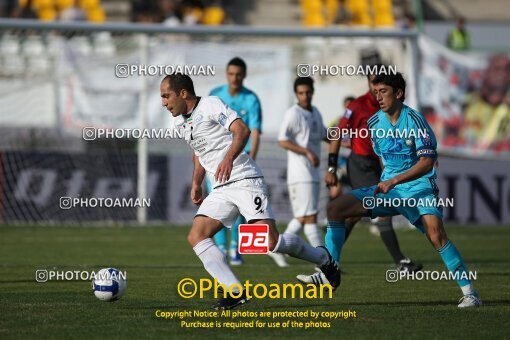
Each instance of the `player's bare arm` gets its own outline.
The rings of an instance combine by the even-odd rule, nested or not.
[[[282,140],[284,141],[279,141],[279,146],[285,149],[307,157],[310,161],[314,167],[318,167],[320,163],[320,161],[316,154],[310,150],[306,148],[302,147],[298,145],[294,142],[290,140]]]
[[[374,195],[378,193],[385,193],[389,192],[392,188],[399,184],[405,183],[419,178],[423,176],[432,170],[435,162],[435,158],[425,157],[421,157],[417,163],[407,171],[388,180],[378,183],[378,184],[374,192]]]
[[[255,128],[251,130],[251,144],[250,157],[254,160],[255,160],[258,152],[260,141],[260,131],[257,129]]]
[[[333,165],[333,160],[331,161],[328,159],[328,171],[326,172],[325,179],[324,179],[327,186],[334,186],[337,184],[338,180],[336,173],[336,171],[337,161],[334,162],[335,164]],[[337,160],[338,156],[341,146],[341,141],[340,139],[331,140],[331,141],[329,145],[329,154],[328,158],[333,157]],[[329,167],[331,167],[335,168],[335,171],[329,171]]]
[[[222,183],[229,180],[233,166],[233,162],[236,158],[242,151],[246,144],[250,135],[250,130],[241,119],[237,119],[232,122],[229,128],[233,135],[233,139],[232,143],[223,160],[218,166],[215,176],[216,181]]]
[[[201,204],[203,200],[202,189],[202,183],[206,173],[206,171],[200,163],[198,158],[193,152],[193,161],[194,167],[192,180],[191,197],[192,202],[197,205]]]

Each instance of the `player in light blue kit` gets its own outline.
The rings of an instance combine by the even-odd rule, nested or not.
[[[235,57],[228,62],[226,72],[228,84],[214,88],[209,95],[219,97],[222,101],[239,114],[241,118],[251,131],[250,137],[244,149],[254,161],[258,152],[260,137],[262,130],[262,115],[260,102],[256,94],[242,85],[247,73],[247,67],[245,62],[239,57]],[[243,261],[241,256],[238,252],[238,229],[239,225],[247,221],[240,215],[231,229],[231,238],[229,250],[230,260],[230,265],[241,265]],[[227,249],[227,228],[224,228],[215,235],[214,239],[219,248],[225,253]],[[277,254],[274,260],[278,262],[284,261],[284,257]],[[211,183],[207,182],[207,190],[210,191]]]
[[[345,234],[345,219],[349,217],[371,216],[369,217],[402,215],[423,232],[440,255],[448,270],[453,273],[463,293],[458,308],[479,307],[482,303],[470,280],[465,264],[458,250],[448,238],[442,222],[442,207],[437,206],[438,189],[435,182],[436,176],[435,165],[437,160],[436,139],[432,130],[422,115],[404,104],[406,82],[401,73],[387,75],[377,75],[373,81],[377,100],[381,109],[368,120],[368,126],[371,130],[374,151],[379,156],[384,168],[380,182],[373,186],[354,190],[349,194],[340,196],[329,203],[327,208],[328,228],[336,228],[340,234]],[[335,259],[335,254],[340,255],[344,237],[337,237],[334,241],[326,242],[326,246]],[[377,202],[377,198],[387,199],[383,202]],[[398,137],[397,133],[403,134],[405,138]]]

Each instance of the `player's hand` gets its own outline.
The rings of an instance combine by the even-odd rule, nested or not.
[[[202,189],[202,187],[198,185],[192,185],[191,192],[191,199],[194,204],[199,205],[203,202]]]
[[[310,162],[311,162],[314,167],[318,167],[320,163],[320,161],[319,159],[312,151],[308,150],[307,149],[306,156]]]
[[[228,181],[230,178],[231,173],[233,166],[233,160],[226,158],[225,158],[218,166],[217,170],[215,174],[215,179],[218,183],[222,183]]]
[[[331,172],[327,172],[324,181],[325,179],[325,182],[328,187],[335,186],[337,185],[338,179],[336,175],[337,174],[329,173]]]
[[[381,182],[378,183],[374,191],[374,196],[380,193],[386,194],[387,193],[397,184],[391,179],[389,180],[388,180]]]

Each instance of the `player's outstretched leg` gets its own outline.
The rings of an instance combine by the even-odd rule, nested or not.
[[[340,274],[337,263],[333,259],[328,251],[325,247],[313,247],[306,243],[297,235],[289,233],[279,234],[275,226],[274,220],[259,220],[255,223],[269,225],[269,250],[275,253],[287,254],[294,257],[314,263],[319,267],[333,288],[336,289],[340,283]]]
[[[467,269],[459,252],[452,242],[448,238],[441,219],[434,215],[423,215],[421,218],[421,222],[424,227],[427,237],[434,247],[439,253],[448,270],[455,275],[458,284],[462,291],[463,295],[458,306],[459,308],[476,307],[481,306],[482,302],[478,294],[470,280]]]
[[[339,263],[341,252],[345,239],[345,220],[350,217],[359,217],[366,216],[367,212],[363,207],[362,202],[358,200],[355,196],[348,194],[337,197],[328,203],[327,210],[328,224],[325,239],[326,247],[335,262]],[[301,282],[308,284],[309,283],[318,285],[328,283],[329,279],[327,276],[321,275],[323,273],[315,273],[311,275],[298,275],[297,279]]]
[[[199,258],[202,262],[207,272],[221,284],[228,288],[235,284],[239,287],[241,286],[239,281],[231,270],[227,263],[226,256],[215,244],[212,239],[213,235],[219,231],[223,226],[220,221],[204,216],[195,216],[191,229],[188,235],[188,241]],[[239,297],[233,297],[229,295],[219,300],[211,307],[214,309],[230,309],[235,307],[248,301],[244,293]]]

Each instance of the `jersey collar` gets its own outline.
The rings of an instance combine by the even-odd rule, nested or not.
[[[233,100],[239,98],[239,96],[243,94],[245,90],[245,88],[246,87],[242,86],[239,92],[234,96],[231,95],[229,91],[229,86],[227,83],[225,86],[225,91],[226,93],[232,101]]]
[[[400,115],[396,123],[395,122],[394,126],[388,118],[385,112],[383,112],[384,114],[384,116],[388,122],[392,127],[396,127],[399,126],[399,125],[404,118],[403,117],[403,116],[408,114],[409,108],[407,105],[403,104],[400,113]]]
[[[192,109],[188,114],[184,114],[182,115],[186,120],[190,118],[194,112],[198,105],[201,99],[201,97],[197,97],[197,101]]]
[[[305,108],[304,108],[297,103],[295,105],[301,110],[305,112],[307,112],[313,115],[314,110],[314,106],[312,104],[311,110],[309,110]]]

